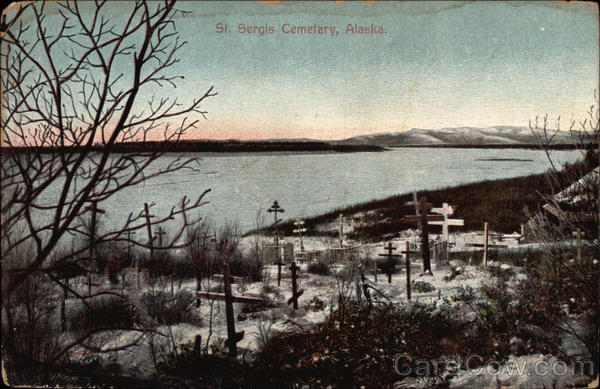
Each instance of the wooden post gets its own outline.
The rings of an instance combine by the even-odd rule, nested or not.
[[[97,207],[97,201],[92,201],[90,206],[86,207],[86,210],[91,210],[90,233],[90,244],[88,252],[89,257],[96,259],[97,255],[96,240],[97,218],[98,213],[104,214],[105,211]],[[88,290],[88,296],[91,295],[91,287],[92,285],[91,274],[88,268],[87,276]]]
[[[375,283],[379,282],[378,281],[378,277],[377,273],[378,271],[377,266],[377,262],[375,261],[373,261],[373,271]]]
[[[423,266],[423,270],[424,274],[431,274],[430,252],[429,247],[429,241],[428,222],[427,218],[426,197],[422,196],[420,200],[420,206],[421,214],[420,212],[421,222],[421,242]]]
[[[225,262],[223,265],[224,287],[225,298],[227,331],[228,335],[228,340],[229,358],[234,361],[237,357],[237,346],[233,307],[233,302],[231,288],[230,272],[229,263]]]
[[[194,339],[194,350],[196,358],[200,359],[202,352],[201,335],[196,335]]]
[[[406,277],[407,299],[411,301],[411,269],[410,254],[415,253],[414,251],[410,250],[410,245],[408,241],[405,241],[405,248],[401,253],[406,255]]]
[[[484,225],[483,247],[483,266],[487,267],[488,261],[488,245],[489,229],[488,222],[485,222]]]
[[[582,256],[582,237],[585,235],[583,231],[578,227],[572,234],[573,236],[577,238],[577,258],[578,262],[581,262]]]
[[[282,267],[284,264],[280,256],[279,255],[279,250],[278,253],[278,260],[276,263],[278,267],[277,278],[277,285],[280,286],[282,275]]]
[[[150,252],[150,257],[152,260],[153,256],[153,237],[151,229],[151,220],[150,220],[153,215],[150,215],[149,211],[149,207],[147,203],[144,203],[144,214],[146,221],[146,225],[148,237],[148,244]]]
[[[343,214],[340,213],[338,219],[338,232],[340,249],[343,249]],[[344,254],[342,253],[341,253],[342,255]]]
[[[391,283],[394,264],[393,259],[401,256],[397,255],[393,255],[391,251],[396,249],[396,247],[393,247],[391,242],[388,242],[388,245],[383,248],[389,252],[385,254],[379,254],[379,256],[382,256],[387,258],[386,263],[386,271],[388,278],[388,283]]]
[[[362,290],[365,297],[370,307],[372,304],[370,294],[368,287],[367,281],[364,273],[362,269],[362,265],[359,265],[360,276],[361,280]]]

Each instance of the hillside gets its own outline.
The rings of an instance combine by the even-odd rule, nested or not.
[[[488,146],[492,145],[499,146],[538,145],[538,139],[536,135],[542,136],[541,130],[534,134],[528,127],[502,126],[494,126],[485,128],[469,127],[445,128],[434,130],[414,128],[406,131],[358,136],[338,141],[339,144],[356,145],[377,145],[386,147],[399,146],[429,145],[434,146],[457,145]],[[560,131],[553,140],[552,144],[572,144],[577,142],[577,133],[572,134],[566,131]]]

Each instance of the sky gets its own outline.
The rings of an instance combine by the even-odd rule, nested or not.
[[[207,100],[202,108],[208,111],[206,120],[202,119],[199,127],[188,134],[187,138],[238,139],[294,138],[339,139],[365,134],[402,131],[412,128],[436,129],[445,127],[509,125],[524,126],[537,115],[561,116],[565,119],[582,119],[594,101],[594,91],[599,85],[598,68],[598,7],[587,3],[481,1],[477,2],[269,2],[215,3],[187,1],[176,6],[189,12],[185,17],[176,17],[176,24],[180,37],[188,42],[179,53],[180,61],[170,70],[185,77],[176,89],[166,91],[170,95],[187,102],[213,85],[218,95]],[[284,34],[281,26],[335,26],[338,34]],[[348,24],[382,26],[385,34],[346,34]],[[247,26],[272,26],[273,34],[240,33],[239,24]],[[117,19],[128,4],[111,3],[111,11]],[[229,32],[218,33],[218,23],[227,24]],[[145,89],[143,99],[153,92]]]

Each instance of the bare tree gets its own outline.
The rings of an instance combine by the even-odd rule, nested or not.
[[[137,185],[149,179],[194,166],[195,160],[181,156],[158,168],[153,165],[168,149],[170,143],[178,141],[207,114],[200,105],[215,94],[212,87],[186,103],[167,95],[183,77],[171,72],[178,61],[177,54],[186,42],[179,38],[174,18],[185,14],[176,8],[173,0],[153,2],[131,2],[119,7],[127,11],[116,18],[109,15],[107,1],[85,2],[20,2],[4,15],[1,42],[1,111],[0,126],[2,130],[1,229],[2,257],[12,259],[3,263],[3,314],[14,319],[14,308],[23,285],[28,286],[32,276],[45,275],[83,304],[104,292],[85,296],[53,276],[54,270],[63,265],[88,259],[90,247],[110,242],[126,242],[142,248],[152,248],[152,243],[143,239],[140,232],[136,240],[131,238],[131,232],[148,228],[144,212],[131,212],[120,226],[90,235],[82,222],[83,216],[92,212],[92,204],[102,204],[124,189]],[[174,219],[179,220],[179,226],[161,249],[169,249],[186,246],[184,230],[198,221],[198,217],[188,217],[189,211],[202,205],[207,190],[192,199],[185,197],[165,215],[157,215],[150,221],[151,227]],[[12,326],[3,326],[3,345],[9,354],[20,353],[18,335]],[[61,349],[44,357],[50,360],[66,355],[67,349]],[[123,145],[153,141],[151,149]],[[66,251],[68,239],[84,242]],[[83,344],[85,338],[79,338],[65,347]],[[31,255],[23,256],[24,249],[30,247]]]
[[[582,153],[581,160],[572,165],[558,166],[551,153],[555,136],[561,131],[561,120],[559,116],[552,125],[547,115],[540,119],[536,117],[530,124],[533,133],[537,135],[541,149],[545,151],[550,165],[547,177],[552,189],[551,193],[543,194],[546,205],[530,221],[529,225],[539,240],[545,244],[546,254],[540,264],[530,269],[532,286],[529,296],[541,306],[550,306],[550,303],[571,305],[570,314],[557,310],[548,309],[549,322],[558,332],[569,335],[582,343],[594,361],[598,361],[600,354],[600,327],[597,319],[600,312],[600,269],[597,264],[600,247],[600,100],[595,91],[594,100],[587,113],[587,118],[579,122],[571,121],[569,131],[573,138],[573,142]],[[565,240],[575,241],[575,245],[565,246]],[[599,370],[596,364],[594,374]]]

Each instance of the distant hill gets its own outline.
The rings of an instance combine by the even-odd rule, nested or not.
[[[112,151],[116,153],[145,152],[151,152],[155,151],[164,152],[277,152],[362,152],[383,151],[386,149],[376,145],[362,144],[336,144],[329,142],[305,140],[285,141],[268,140],[262,141],[249,141],[227,140],[223,141],[213,140],[181,140],[177,142],[157,142],[153,141],[141,142],[130,142],[118,143],[113,146]],[[1,151],[6,153],[35,151],[41,153],[53,153],[60,149],[53,147],[39,147],[35,148],[11,147],[0,147]],[[69,152],[83,151],[84,147],[68,147]],[[101,150],[104,146],[94,145],[88,150]]]
[[[419,145],[444,146],[457,145],[485,146],[538,145],[536,137],[528,127],[504,126],[495,126],[486,128],[470,127],[444,128],[433,130],[415,128],[405,131],[358,136],[338,141],[337,144],[358,145],[376,145],[385,147],[402,146],[415,146]],[[576,138],[567,131],[560,131],[555,137],[552,143],[557,144],[571,144],[576,143]],[[542,135],[540,130],[537,134]]]

